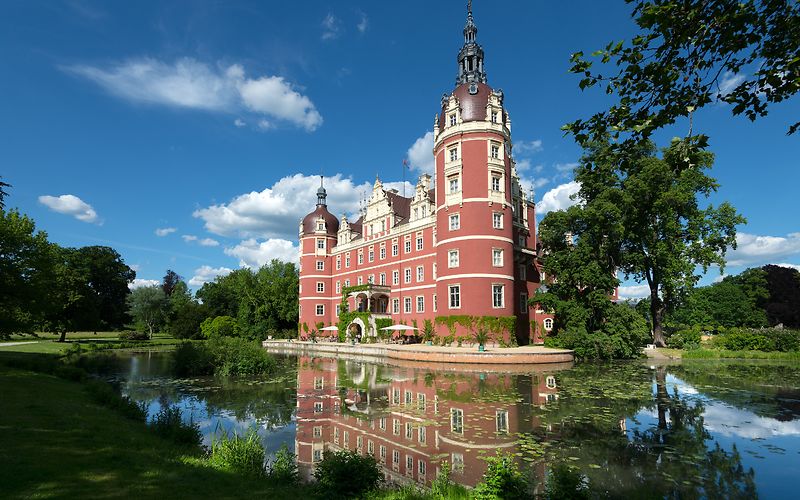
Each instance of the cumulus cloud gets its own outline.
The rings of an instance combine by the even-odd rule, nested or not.
[[[513,148],[515,153],[520,154],[532,154],[543,150],[543,144],[541,140],[532,140],[530,141],[520,141],[515,144]]]
[[[281,179],[272,186],[261,191],[255,191],[237,196],[227,203],[216,204],[196,210],[192,215],[203,220],[205,229],[211,233],[226,236],[294,239],[297,235],[298,226],[302,218],[313,210],[317,201],[316,194],[320,181],[318,176],[306,176],[299,173]],[[343,213],[350,215],[358,211],[358,200],[373,189],[369,183],[357,185],[350,179],[338,174],[332,177],[326,177],[324,183],[328,196],[327,200],[329,210],[338,217]]]
[[[323,20],[321,24],[323,29],[322,36],[321,35],[322,40],[326,41],[335,39],[339,37],[341,33],[341,23],[338,18],[331,13],[329,13]]]
[[[247,77],[242,66],[236,64],[225,67],[220,66],[214,67],[191,58],[185,58],[169,63],[150,58],[127,60],[105,68],[85,65],[70,66],[63,69],[73,74],[89,79],[114,95],[131,101],[216,112],[234,113],[248,111],[263,116],[285,121],[312,131],[322,124],[322,118],[310,98],[298,92],[294,86],[279,76]],[[234,121],[235,126],[244,126],[245,122],[239,118]]]
[[[196,237],[198,236],[185,234],[180,237],[187,243],[190,243],[195,241],[199,238]]]
[[[274,259],[295,263],[299,263],[299,247],[292,242],[284,239],[276,238],[272,238],[260,242],[253,238],[241,241],[238,245],[224,249],[225,254],[239,259],[240,266],[254,268],[258,268]]]
[[[757,235],[746,233],[738,233],[736,237],[738,247],[734,250],[730,249],[727,254],[727,263],[734,266],[761,265],[777,261],[783,258],[800,254],[800,232],[789,233],[786,237],[762,235]]]
[[[571,196],[577,194],[580,189],[579,183],[575,181],[571,181],[560,185],[546,192],[542,199],[536,206],[537,215],[543,215],[551,211],[562,210],[578,203],[578,199],[572,199]]]
[[[620,286],[618,292],[619,290],[619,297],[623,299],[638,299],[650,296],[650,290],[647,284],[641,284],[643,285],[638,285]]]
[[[798,271],[800,271],[800,265],[796,264],[786,263],[777,263],[779,264],[774,264],[781,267],[784,267],[794,269]]]
[[[57,197],[48,195],[39,196],[38,201],[52,210],[56,212],[72,216],[81,221],[89,223],[100,223],[98,215],[92,206],[73,194],[66,194]]]
[[[187,243],[196,243],[202,246],[213,247],[219,246],[220,243],[218,241],[211,238],[198,238],[197,236],[185,234],[181,236],[183,240]]]
[[[433,153],[434,137],[432,131],[428,131],[421,137],[416,139],[412,145],[407,151],[407,158],[412,168],[424,173],[433,174],[434,170],[434,158]]]
[[[234,125],[238,128],[240,128],[246,126],[246,122],[243,120],[239,118],[238,118],[234,120]]]
[[[369,25],[369,21],[367,16],[365,13],[361,12],[359,13],[360,17],[360,20],[357,25],[357,28],[360,33],[365,33],[367,30]]]
[[[161,282],[160,280],[150,279],[144,279],[136,278],[132,282],[128,284],[129,289],[133,290],[134,289],[142,287],[147,287],[159,285]]]
[[[724,97],[729,94],[745,80],[745,75],[729,72],[731,71],[726,71],[723,75],[721,80],[719,84],[719,95]]]
[[[576,162],[571,162],[569,163],[558,163],[554,165],[555,170],[562,173],[571,172],[580,164]]]
[[[383,188],[388,191],[394,189],[401,195],[405,194],[406,197],[410,197],[414,195],[415,191],[415,187],[416,183],[412,183],[408,181],[403,182],[402,180],[398,182],[387,182],[383,183]]]
[[[225,267],[212,268],[211,266],[204,265],[195,270],[193,276],[188,283],[190,286],[201,287],[206,283],[212,281],[219,276],[224,276],[232,272],[232,269]]]
[[[165,228],[158,228],[155,230],[155,234],[160,237],[163,237],[175,232],[177,229],[173,227],[167,227]]]

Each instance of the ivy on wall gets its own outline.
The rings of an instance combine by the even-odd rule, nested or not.
[[[448,316],[440,316],[436,318],[436,324],[446,326],[450,335],[446,337],[442,341],[448,343],[459,340],[463,340],[463,336],[456,339],[456,330],[459,325],[468,330],[473,331],[483,328],[494,334],[500,334],[498,341],[501,345],[508,346],[517,346],[516,335],[516,316],[483,316],[461,315],[452,315]],[[504,340],[505,334],[507,334],[510,340],[508,344]]]

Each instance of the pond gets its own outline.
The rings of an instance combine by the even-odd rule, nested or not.
[[[794,496],[796,475],[800,467],[800,369],[797,365],[749,362],[688,361],[653,365],[645,361],[577,365],[571,368],[538,368],[526,374],[408,368],[343,359],[288,356],[280,358],[280,376],[269,378],[172,378],[166,353],[143,353],[124,356],[119,374],[125,394],[146,403],[151,416],[166,404],[178,405],[185,420],[199,424],[207,446],[215,433],[257,430],[270,457],[284,443],[295,452],[301,472],[307,478],[326,450],[349,449],[374,455],[391,481],[430,484],[443,460],[452,464],[454,481],[473,487],[487,468],[483,458],[501,451],[513,454],[541,494],[547,483],[573,488],[578,485],[596,495],[618,497],[743,497],[782,498]]]

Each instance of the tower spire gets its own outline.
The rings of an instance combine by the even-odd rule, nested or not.
[[[459,68],[456,83],[458,85],[475,82],[486,83],[486,76],[483,65],[484,59],[483,49],[476,41],[478,30],[473,18],[472,11],[472,1],[468,0],[468,8],[466,24],[463,30],[464,38],[464,44],[458,54],[458,64]],[[477,86],[471,86],[474,91],[477,92]]]
[[[325,189],[323,185],[324,181],[324,176],[320,174],[320,186],[317,192],[317,196],[318,200],[317,202],[317,206],[327,206],[326,200],[327,194]]]

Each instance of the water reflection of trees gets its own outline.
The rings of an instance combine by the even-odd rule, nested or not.
[[[705,429],[703,420],[704,406],[700,400],[679,394],[676,388],[670,395],[666,384],[667,368],[662,367],[652,370],[637,364],[626,364],[613,367],[584,365],[559,375],[560,399],[543,413],[544,429],[538,436],[547,446],[545,456],[551,471],[550,487],[552,496],[564,495],[563,487],[575,489],[588,496],[687,498],[756,498],[754,472],[743,468],[740,455],[735,446],[730,452],[719,447]],[[642,411],[652,413],[652,422],[644,421],[631,430],[627,430],[627,421]]]

